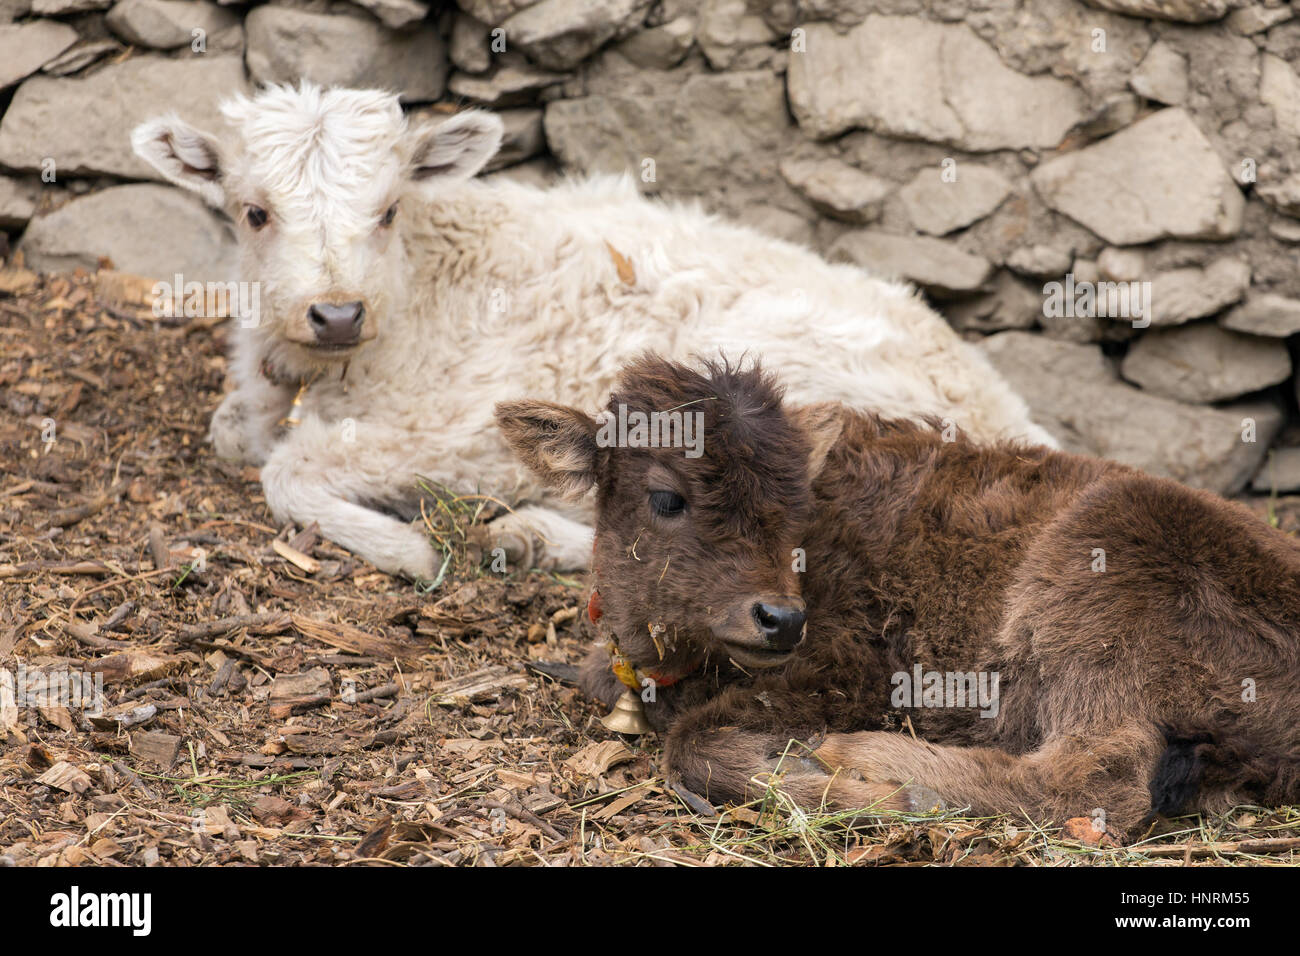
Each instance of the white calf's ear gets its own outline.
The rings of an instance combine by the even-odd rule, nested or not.
[[[790,414],[797,427],[804,432],[811,445],[811,451],[809,457],[809,479],[815,479],[820,473],[825,463],[828,453],[838,440],[843,430],[843,405],[835,402],[824,402],[798,407],[790,410]]]
[[[503,122],[494,114],[473,110],[456,114],[441,123],[423,125],[412,132],[411,175],[416,182],[437,185],[465,180],[475,176],[498,151],[504,132]]]
[[[523,400],[498,403],[495,407],[496,420],[510,446],[522,462],[547,486],[570,498],[578,498],[595,484],[595,470],[597,422],[577,409],[539,400]]]
[[[221,163],[217,140],[212,136],[187,124],[172,115],[150,120],[136,127],[132,133],[131,140],[134,151],[160,173],[167,181],[195,192],[209,205],[219,208],[224,204],[224,191],[221,186]]]

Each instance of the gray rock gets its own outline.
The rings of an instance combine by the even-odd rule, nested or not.
[[[256,83],[295,82],[304,77],[322,85],[389,89],[397,91],[404,101],[433,101],[444,93],[448,65],[443,41],[432,22],[400,31],[389,30],[369,17],[317,14],[270,4],[254,8],[244,21],[247,34],[246,60],[250,76]]]
[[[1188,92],[1187,60],[1165,42],[1156,42],[1148,51],[1138,68],[1130,78],[1129,83],[1133,90],[1143,97],[1168,105],[1181,105],[1185,102]]]
[[[1098,257],[1097,264],[1100,277],[1113,281],[1139,281],[1148,276],[1145,251],[1139,249],[1127,249],[1107,246]]]
[[[1142,287],[1108,280],[1101,273],[1097,261],[1077,257],[1065,277],[1054,277],[1043,283],[1043,313],[1040,321],[1045,335],[1059,340],[1078,343],[1123,342],[1132,338],[1138,333],[1133,324],[1138,321],[1144,327],[1149,324],[1149,300],[1145,298]],[[1085,283],[1091,284],[1092,303],[1083,289]]]
[[[511,109],[498,112],[505,128],[501,147],[485,167],[489,172],[520,163],[542,153],[546,146],[543,124],[543,111],[539,109]]]
[[[1292,493],[1300,491],[1300,447],[1284,446],[1271,449],[1264,464],[1251,480],[1250,491],[1259,494],[1282,493]]]
[[[635,65],[648,69],[667,70],[680,63],[689,51],[695,39],[696,20],[689,16],[680,16],[659,26],[636,32],[617,46],[617,52]]]
[[[835,158],[809,159],[790,159],[780,162],[780,172],[786,181],[806,198],[819,211],[834,218],[860,225],[878,219],[885,199],[894,189],[893,183],[863,172]]]
[[[216,51],[215,39],[228,31],[239,31],[241,17],[235,12],[201,0],[119,0],[106,17],[107,24],[113,32],[127,42],[135,45],[164,50],[191,46],[195,30],[203,30],[204,42],[208,49]]]
[[[486,72],[491,65],[492,57],[488,27],[470,16],[462,13],[455,16],[449,41],[449,55],[452,63],[460,70],[474,74]]]
[[[1098,139],[1109,135],[1131,124],[1138,116],[1140,105],[1139,97],[1131,92],[1121,91],[1109,95],[1089,119],[1076,128],[1075,134],[1087,140]]]
[[[40,16],[60,16],[91,11],[106,9],[112,5],[115,0],[32,0],[30,10],[32,14]]]
[[[807,220],[787,210],[762,203],[751,203],[745,205],[737,218],[740,223],[770,236],[805,246],[812,247],[815,232]]]
[[[544,68],[555,70],[567,70],[575,67],[608,41],[631,33],[644,19],[652,0],[542,0],[512,15],[501,23],[510,47],[519,49]]]
[[[1214,261],[1204,268],[1190,267],[1158,273],[1151,281],[1150,321],[1152,326],[1177,325],[1193,319],[1211,315],[1241,300],[1249,285],[1251,273],[1250,266],[1241,259],[1226,257]]]
[[[483,174],[483,180],[489,182],[497,180],[516,182],[544,189],[555,185],[560,179],[559,171],[548,158],[538,158],[501,169],[494,172]]]
[[[990,276],[992,269],[990,262],[982,257],[964,251],[948,241],[929,237],[904,236],[872,231],[859,230],[845,233],[831,245],[827,255],[833,260],[851,262],[878,276],[901,278],[918,284],[933,292],[944,294],[976,291],[981,288]]]
[[[1086,0],[1092,6],[1127,15],[1190,23],[1203,23],[1223,18],[1233,4],[1228,0]]]
[[[729,69],[746,48],[773,43],[779,36],[759,14],[766,4],[749,4],[744,0],[705,0],[702,6],[696,38],[709,64],[716,70]]]
[[[990,292],[970,298],[959,300],[946,304],[943,311],[950,324],[959,331],[972,331],[986,333],[1011,329],[1029,329],[1039,322],[1043,313],[1043,297],[1039,288],[1024,282],[1005,270],[1000,270],[992,279]]]
[[[801,128],[817,137],[830,137],[858,126],[896,137],[926,139],[976,151],[1053,147],[1084,117],[1081,94],[1073,84],[1047,75],[1027,77],[1007,67],[995,51],[964,24],[941,24],[918,18],[873,15],[842,36],[826,23],[806,24],[806,52],[789,53],[788,80],[791,108]]]
[[[1273,339],[1261,338],[1225,330],[1213,323],[1202,322],[1175,328],[1148,331],[1133,345],[1121,364],[1121,372],[1124,378],[1155,394],[1192,403],[1225,401],[1282,382],[1291,375],[1291,361],[1285,344]]]
[[[107,55],[119,52],[123,49],[120,44],[112,40],[92,40],[78,43],[44,65],[41,71],[56,76],[63,76],[77,72]]]
[[[783,186],[776,169],[778,151],[788,144],[790,127],[781,79],[767,71],[702,74],[679,72],[660,74],[636,84],[623,84],[607,92],[547,104],[544,123],[548,145],[563,167],[581,172],[632,172],[643,189],[687,195],[707,194],[716,199],[737,186],[759,187],[770,197],[774,181]]]
[[[52,21],[37,20],[25,23],[0,26],[0,89],[9,87],[40,69],[75,43],[78,37],[76,31],[68,25]]]
[[[451,76],[448,86],[453,94],[475,103],[498,108],[516,105],[529,102],[537,92],[567,80],[566,74],[539,70],[507,55],[499,58],[499,66],[488,75],[478,77],[457,72]]]
[[[1286,219],[1280,219],[1270,222],[1268,228],[1269,234],[1280,241],[1293,244],[1300,243],[1300,224]]]
[[[157,179],[156,171],[133,154],[128,135],[137,124],[160,114],[176,110],[199,128],[216,129],[219,122],[218,101],[248,88],[240,57],[208,54],[184,59],[168,59],[155,55],[144,55],[104,67],[83,78],[31,77],[19,87],[0,124],[0,164],[12,169],[39,170],[47,159],[55,160],[57,177],[101,173],[129,178]]]
[[[1087,227],[1111,244],[1134,245],[1168,237],[1214,239],[1230,238],[1241,230],[1245,200],[1215,151],[1183,108],[1167,108],[1100,142],[1043,163],[1031,173],[1030,179],[1044,203]]]
[[[998,370],[1028,403],[1034,420],[1049,430],[1068,451],[1102,456],[1166,477],[1225,494],[1236,493],[1255,472],[1282,423],[1282,413],[1271,403],[1255,402],[1216,408],[1189,405],[1151,394],[1122,382],[1096,346],[1068,343],[1024,332],[1011,331],[988,337],[979,343]]]
[[[481,22],[491,26],[499,25],[510,16],[536,3],[538,0],[457,0],[457,4],[463,11]]]
[[[1106,334],[1109,326],[1117,325],[1105,319],[1093,316],[1069,316],[1044,313],[1040,319],[1044,336],[1057,340],[1081,344],[1099,343],[1110,337]]]
[[[1300,78],[1286,60],[1269,53],[1263,53],[1261,60],[1261,71],[1259,89],[1260,101],[1271,108],[1278,128],[1291,137],[1300,136]]]
[[[1300,218],[1300,172],[1278,180],[1260,180],[1253,193],[1280,213],[1295,218]]]
[[[1002,174],[991,168],[969,163],[957,165],[955,181],[946,181],[940,168],[922,169],[899,193],[909,219],[919,231],[933,235],[944,235],[962,228],[992,213],[1011,192],[1011,184]]]
[[[428,15],[429,5],[419,0],[351,0],[369,11],[387,27],[395,29],[423,20]]]
[[[1044,243],[1037,243],[1027,246],[1021,246],[1011,252],[1005,261],[1008,267],[1023,275],[1035,277],[1058,277],[1069,271],[1072,261],[1073,249],[1060,247]]]
[[[31,10],[31,0],[0,0],[0,24],[7,24],[26,16]]]
[[[13,230],[22,228],[32,218],[40,201],[41,187],[37,181],[4,176],[0,176],[0,228]]]
[[[1300,331],[1300,300],[1270,293],[1251,293],[1245,302],[1225,314],[1219,321],[1224,328],[1255,335],[1278,338],[1284,338]]]
[[[29,267],[42,271],[62,271],[80,267],[95,269],[101,257],[108,257],[116,269],[152,278],[169,278],[178,271],[188,280],[221,281],[236,274],[235,240],[228,226],[196,198],[176,188],[151,184],[135,184],[109,188],[71,201],[51,213],[32,219],[20,244]]]
[[[1272,6],[1257,3],[1247,6],[1241,7],[1228,14],[1225,22],[1230,29],[1243,35],[1250,36],[1267,30],[1274,26],[1289,20],[1294,16],[1294,10],[1289,6],[1280,5]]]

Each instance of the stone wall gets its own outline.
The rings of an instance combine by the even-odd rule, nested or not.
[[[189,0],[0,0],[0,224],[34,267],[50,270],[103,263],[146,275],[201,274],[229,266],[233,242],[224,224],[189,196],[155,182],[127,144],[134,123],[168,108],[213,127],[216,101],[251,84],[308,77],[322,83],[396,88],[412,109],[449,109],[469,103],[501,111],[510,133],[492,173],[548,181],[560,171],[630,171],[645,192],[688,199],[847,261],[914,280],[959,330],[979,342],[1068,448],[1107,455],[1217,490],[1300,490],[1300,448],[1288,448],[1296,409],[1292,354],[1300,323],[1300,153],[1300,20],[1282,0],[471,0],[441,6],[418,0],[299,0],[244,6]]]

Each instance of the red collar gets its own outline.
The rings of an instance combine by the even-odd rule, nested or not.
[[[676,674],[638,669],[622,652],[614,636],[610,633],[607,637],[611,660],[611,669],[620,682],[634,692],[641,693],[647,679],[652,682],[655,687],[664,688],[671,686],[694,672],[703,661],[703,653],[694,659],[686,670]],[[604,616],[598,590],[593,587],[590,594],[587,609],[588,618],[594,625]]]

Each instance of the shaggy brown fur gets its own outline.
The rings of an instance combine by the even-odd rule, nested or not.
[[[792,739],[818,741],[814,759],[783,759],[783,786],[806,804],[916,808],[939,799],[977,813],[1022,812],[1042,823],[1101,811],[1115,829],[1132,830],[1153,812],[1220,810],[1241,802],[1275,805],[1300,800],[1300,547],[1234,503],[1114,463],[1012,444],[986,448],[932,426],[884,420],[836,406],[783,410],[778,387],[760,371],[713,364],[698,372],[648,357],[628,369],[609,406],[649,411],[685,407],[705,414],[704,455],[690,460],[680,448],[601,448],[595,420],[575,410],[531,401],[497,406],[506,436],[543,478],[574,491],[597,485],[599,514],[594,562],[603,629],[643,673],[680,681],[657,688],[647,716],[664,731],[667,771],[691,789],[720,801],[753,797]],[[926,671],[998,674],[997,716],[981,718],[978,706],[891,706],[896,674],[913,674],[917,663]],[[756,602],[808,609],[806,638],[791,654],[770,650],[752,612]],[[599,647],[582,669],[587,691],[611,705],[623,690]],[[661,512],[665,492],[681,496],[683,511],[666,515]],[[909,723],[916,736],[885,730]]]

